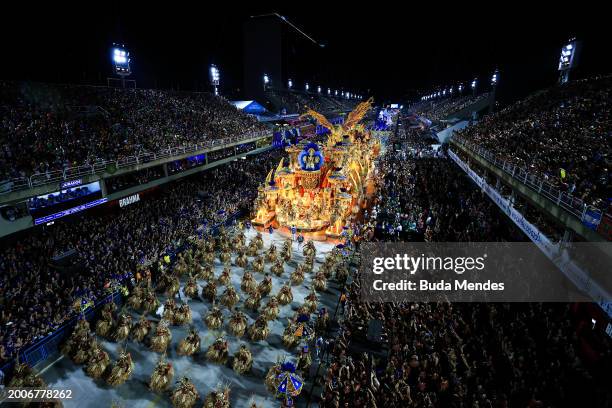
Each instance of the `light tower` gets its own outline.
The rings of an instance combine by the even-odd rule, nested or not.
[[[292,89],[293,85],[292,79],[288,79],[288,89]]]
[[[476,95],[477,91],[477,78],[474,78],[471,84],[471,88],[474,96]]]
[[[111,58],[113,66],[114,72],[117,75],[121,78],[121,83],[123,88],[125,88],[126,78],[131,75],[131,59],[130,54],[124,44],[113,43],[111,51]]]
[[[578,56],[580,48],[581,43],[574,38],[571,38],[562,48],[558,67],[559,73],[559,84],[563,84],[569,81],[570,71],[576,67],[578,60]]]
[[[267,90],[268,86],[270,82],[270,79],[268,75],[264,73],[263,78],[263,83],[264,91]]]
[[[217,68],[215,64],[211,64],[209,72],[211,87],[212,85],[214,95],[219,95],[220,75],[219,69]]]

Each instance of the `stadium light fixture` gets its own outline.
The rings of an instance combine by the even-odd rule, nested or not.
[[[572,38],[562,47],[558,67],[558,71],[560,72],[559,81],[560,85],[569,81],[569,75],[571,70],[576,66],[578,57],[578,53],[580,46],[580,42],[573,38]]]
[[[293,85],[292,79],[288,79],[288,89],[292,89]]]
[[[494,88],[497,84],[499,79],[499,73],[498,69],[496,69],[493,74],[491,80],[491,84]]]
[[[317,91],[320,95],[321,92],[321,88],[322,90],[321,86],[318,86],[317,89]]]
[[[334,95],[337,96],[338,96],[338,90],[335,90],[335,91]]]
[[[215,64],[211,64],[209,72],[211,85],[212,85],[214,94],[219,96],[219,92],[218,90],[220,83],[220,72],[218,68],[217,68]]]
[[[461,93],[463,91],[463,87],[462,84],[459,84],[458,89],[459,92]]]
[[[309,91],[309,85],[307,82],[305,85],[305,90],[308,91]]]
[[[129,52],[123,44],[119,44],[113,43],[113,45],[111,53],[111,57],[114,68],[115,73],[123,78],[128,77],[131,73],[131,69],[130,65],[131,59]]]

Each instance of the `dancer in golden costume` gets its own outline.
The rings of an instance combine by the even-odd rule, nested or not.
[[[261,304],[261,295],[258,291],[254,291],[245,301],[244,307],[248,310],[255,311],[253,312],[258,312],[259,308]]]
[[[202,292],[202,298],[209,301],[214,303],[215,300],[217,295],[217,285],[215,281],[209,281],[207,285],[203,287]]]
[[[235,355],[232,364],[233,370],[237,373],[241,375],[251,370],[253,362],[253,358],[251,352],[245,344],[243,344]]]
[[[312,240],[308,240],[303,249],[303,254],[305,257],[313,255],[317,256],[316,255],[316,248],[313,241]]]
[[[305,277],[304,270],[304,266],[303,268],[302,264],[298,264],[294,271],[291,273],[290,278],[291,284],[295,286],[301,285],[304,281]]]
[[[229,344],[227,340],[222,337],[218,337],[215,341],[208,349],[206,353],[206,356],[208,360],[215,363],[224,365],[227,362],[229,354]]]
[[[272,280],[270,276],[266,273],[264,278],[262,282],[260,282],[257,289],[262,298],[266,296],[271,292],[272,288]]]
[[[200,269],[198,276],[198,278],[204,280],[208,282],[210,282],[214,280],[214,270],[213,266],[214,258],[214,253],[213,253],[209,256],[213,259],[205,259],[206,264]]]
[[[183,290],[183,292],[187,297],[192,298],[196,298],[198,295],[198,290],[197,281],[195,277],[191,276],[188,279],[186,284]]]
[[[160,305],[160,302],[157,298],[154,291],[150,288],[148,288],[148,289],[144,296],[144,300],[142,306],[144,313],[153,313],[158,309]]]
[[[288,324],[285,328],[282,337],[282,342],[285,347],[290,350],[295,348],[299,343],[301,341],[301,337],[296,335],[298,327],[296,323],[291,320],[289,320]]]
[[[260,315],[256,320],[249,328],[249,336],[252,341],[266,340],[270,333],[270,330],[268,326],[267,321],[263,315]]]
[[[102,347],[98,346],[93,352],[89,360],[85,371],[87,375],[95,379],[102,378],[105,372],[110,365],[110,359],[109,355]]]
[[[307,255],[304,260],[304,271],[307,273],[312,273],[314,264],[315,256],[311,254]]]
[[[283,245],[283,249],[282,247],[280,258],[285,262],[289,262],[291,260],[292,252],[292,243],[290,240],[286,240]]]
[[[286,305],[290,304],[293,300],[293,296],[291,286],[287,284],[284,284],[280,289],[277,295],[278,303],[281,305]]]
[[[260,232],[257,232],[256,236],[254,239],[254,241],[256,245],[259,250],[263,249],[264,245],[264,243],[262,235]]]
[[[256,272],[263,273],[264,271],[264,264],[265,266],[264,258],[260,255],[254,259],[252,263],[253,269]]]
[[[107,379],[107,383],[112,386],[115,387],[124,383],[131,375],[133,371],[134,367],[130,353],[129,353],[124,350],[122,350],[117,361],[114,365]]]
[[[318,306],[318,299],[316,293],[317,292],[311,291],[309,295],[306,296],[304,306],[309,314],[313,313],[317,310]]]
[[[233,286],[229,286],[225,291],[221,299],[221,303],[226,306],[230,309],[239,302],[240,298],[235,289]]]
[[[316,291],[324,291],[327,287],[327,280],[325,276],[322,272],[317,272],[313,281],[313,286]]]
[[[312,358],[310,352],[309,345],[303,346],[299,357],[298,356],[297,368],[302,370],[303,378],[309,378],[310,368],[312,364]]]
[[[162,319],[163,319],[169,322],[174,322],[175,318],[175,314],[177,310],[176,301],[172,298],[170,298],[165,301],[162,315]]]
[[[114,320],[111,311],[107,308],[103,308],[100,320],[97,321],[96,326],[96,335],[103,337],[107,337],[110,333],[114,324]]]
[[[201,342],[200,337],[196,329],[192,327],[187,337],[181,340],[177,348],[177,354],[183,356],[190,356],[200,351],[200,346]]]
[[[274,243],[271,243],[271,244],[268,250],[266,251],[264,261],[272,263],[276,262],[276,261],[278,257],[277,253],[277,249]]]
[[[171,331],[169,329],[167,320],[162,319],[159,323],[156,328],[155,333],[152,338],[150,347],[152,351],[159,352],[165,352],[167,349],[172,337]]]
[[[173,323],[180,326],[186,324],[190,324],[192,321],[192,313],[190,308],[187,303],[182,303],[176,310],[174,314],[174,318]]]
[[[262,314],[266,320],[275,320],[278,316],[280,312],[279,303],[276,297],[277,296],[271,296],[267,303],[264,307]]]
[[[282,363],[278,360],[277,363],[270,367],[266,375],[264,382],[268,391],[275,396],[277,393],[278,381],[278,377],[282,371],[282,367],[281,369]]]
[[[90,358],[93,351],[99,346],[94,336],[89,333],[84,333],[78,340],[71,356],[72,360],[75,364],[84,364]]]
[[[13,376],[8,385],[9,388],[22,388],[26,387],[37,388],[43,388],[47,386],[45,382],[32,367],[25,363],[20,363],[18,355],[16,364],[14,368]]]
[[[335,280],[342,284],[344,284],[348,278],[349,272],[348,268],[345,264],[341,264],[336,267],[335,277],[334,275]]]
[[[284,273],[283,260],[281,259],[277,259],[269,270],[275,275],[279,277]]]
[[[152,374],[151,375],[149,383],[149,388],[154,392],[161,392],[166,390],[170,385],[174,376],[174,368],[170,362],[166,361],[166,356],[164,352],[160,357]]]
[[[176,408],[192,408],[196,403],[199,397],[199,395],[194,385],[187,377],[183,377],[178,383],[176,388],[172,393],[171,398],[172,406]]]
[[[228,324],[229,332],[237,337],[242,337],[246,331],[247,323],[247,319],[245,314],[237,310],[236,309],[230,318]]]
[[[254,293],[257,289],[257,283],[252,273],[248,271],[245,270],[241,282],[241,290],[245,293],[250,294]]]
[[[225,266],[221,274],[218,279],[218,281],[219,285],[228,286],[228,285],[231,281],[231,270],[229,266]]]
[[[203,407],[206,408],[230,408],[230,388],[226,386],[222,388],[220,387],[208,394],[205,399]]]
[[[141,343],[144,339],[149,333],[151,329],[151,322],[147,319],[145,315],[142,315],[138,321],[132,326],[131,335],[132,339],[137,342]]]
[[[144,287],[140,285],[139,285],[135,287],[134,288],[130,296],[127,301],[127,305],[133,309],[137,311],[141,310],[144,297],[145,294]]]
[[[248,258],[246,252],[246,250],[244,250],[239,253],[235,260],[235,264],[240,267],[245,268],[248,266]]]
[[[220,328],[223,324],[223,314],[221,310],[213,304],[212,308],[205,318],[205,322],[208,328],[215,330]]]
[[[221,263],[225,265],[229,265],[231,262],[231,253],[228,247],[224,251],[219,254],[219,259]]]
[[[121,342],[127,339],[129,335],[132,323],[132,316],[128,314],[128,313],[124,311],[119,316],[118,320],[118,324],[112,336],[115,341]]]

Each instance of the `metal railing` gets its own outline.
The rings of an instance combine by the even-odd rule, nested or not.
[[[476,154],[503,171],[515,179],[551,201],[582,221],[584,221],[587,211],[588,211],[600,221],[603,215],[603,211],[586,203],[581,199],[561,190],[547,181],[521,167],[499,158],[494,154],[480,146],[455,135],[452,139],[453,142]]]
[[[229,144],[260,137],[271,136],[270,130],[247,133],[237,136],[222,139],[210,140],[199,143],[188,145],[165,148],[155,152],[145,152],[115,160],[101,160],[91,164],[87,164],[69,168],[62,170],[58,170],[32,175],[28,177],[15,178],[7,180],[0,181],[0,194],[4,194],[17,191],[25,190],[40,186],[57,183],[62,181],[74,179],[89,175],[101,174],[107,171],[110,166],[119,169],[158,160],[196,152],[206,149],[217,147],[222,147]]]

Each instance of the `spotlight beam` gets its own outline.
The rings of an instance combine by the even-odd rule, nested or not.
[[[249,17],[252,18],[275,17],[277,17],[288,25],[304,37],[313,43],[321,48],[325,48],[325,45],[317,42],[316,40],[307,34],[291,22],[285,17],[276,12],[271,13],[263,14],[252,16]]]

